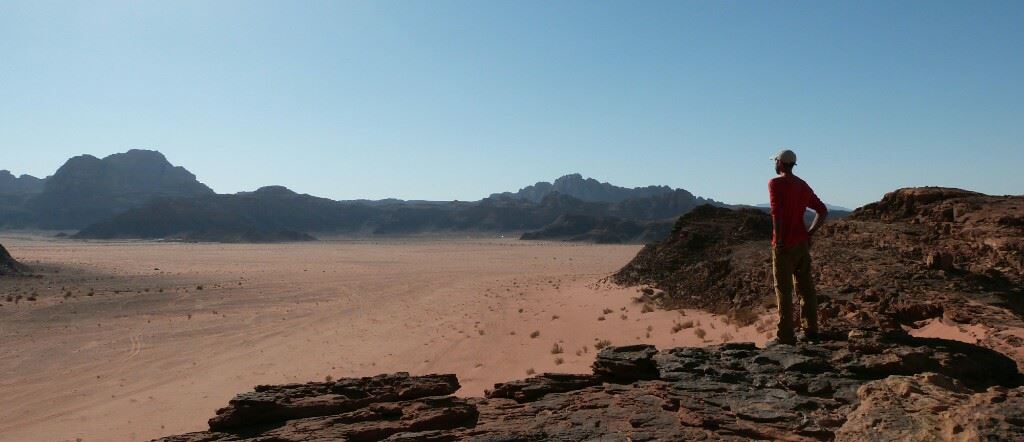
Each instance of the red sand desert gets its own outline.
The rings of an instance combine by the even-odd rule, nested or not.
[[[205,421],[234,395],[258,384],[275,384],[406,371],[416,374],[456,373],[463,384],[461,395],[479,395],[494,383],[526,377],[529,371],[588,372],[598,342],[605,340],[617,345],[644,342],[663,347],[717,343],[726,340],[765,342],[767,321],[740,328],[704,312],[643,311],[631,300],[638,292],[600,282],[634,256],[640,247],[519,241],[508,239],[437,238],[374,240],[330,240],[299,244],[239,245],[141,242],[84,242],[8,234],[0,239],[17,258],[48,275],[44,278],[14,278],[1,281],[5,293],[35,293],[36,300],[0,301],[0,370],[5,374],[0,380],[0,439],[15,441],[130,441],[205,429]]]

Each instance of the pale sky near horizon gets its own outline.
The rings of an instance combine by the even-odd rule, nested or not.
[[[575,172],[623,186],[668,185],[726,202],[755,204],[767,201],[766,183],[773,173],[769,157],[784,145],[799,155],[798,171],[826,202],[855,208],[901,186],[949,185],[996,194],[1024,194],[1024,1],[783,2],[435,1],[342,2],[192,1],[0,1],[0,169],[40,176],[50,175],[69,157],[85,153],[102,156],[132,148],[156,149],[222,194],[278,183],[304,193],[337,199],[380,198],[471,200]]]

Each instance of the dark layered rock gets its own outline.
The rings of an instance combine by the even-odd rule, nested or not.
[[[512,399],[518,402],[530,402],[551,393],[557,393],[573,391],[601,384],[603,379],[599,376],[584,374],[545,373],[525,380],[517,380],[496,384],[494,389],[488,391],[486,396],[490,398],[499,398]]]
[[[333,415],[365,408],[372,404],[398,402],[433,396],[445,396],[454,393],[460,386],[454,375],[434,375],[413,377],[405,373],[356,379],[342,379],[338,381],[274,386],[257,386],[253,392],[240,394],[230,401],[228,407],[218,410],[216,416],[209,421],[211,430],[221,431],[246,427],[253,422],[269,424],[307,417]]]
[[[30,270],[27,265],[22,264],[13,258],[3,245],[0,245],[0,276],[28,273]]]
[[[264,387],[238,396],[210,422],[211,431],[168,437],[165,441],[299,441],[314,440],[389,441],[474,440],[482,441],[609,440],[868,440],[902,435],[931,440],[978,440],[1017,440],[1024,430],[1020,404],[1024,395],[1021,376],[1012,360],[988,349],[951,341],[913,338],[905,334],[856,329],[843,338],[798,346],[780,345],[758,348],[752,344],[734,343],[702,348],[677,348],[659,352],[652,346],[608,347],[599,352],[591,375],[545,374],[497,385],[483,398],[460,398],[449,396],[458,385],[453,376],[410,376],[402,374],[330,382]],[[886,422],[871,434],[871,424]],[[877,433],[878,429],[892,429],[892,433]]]

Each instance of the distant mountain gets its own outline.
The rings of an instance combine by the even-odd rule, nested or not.
[[[331,200],[298,194],[282,186],[268,186],[252,192],[242,192],[231,195],[208,194],[190,197],[156,198],[144,204],[82,229],[75,237],[84,238],[112,239],[116,238],[175,239],[228,242],[268,242],[289,237],[300,231],[333,230],[348,221],[360,222],[358,211],[345,211],[342,204]]]
[[[16,177],[7,170],[0,170],[0,194],[9,195],[15,194],[22,195],[30,195],[37,194],[43,191],[45,180],[28,175],[23,175]]]
[[[723,207],[727,205],[708,199],[696,197],[686,190],[677,189],[647,197],[629,198],[612,204],[602,205],[600,210],[586,212],[579,210],[572,210],[540,229],[523,234],[520,239],[529,240],[556,240],[607,243],[649,243],[659,241],[667,236],[675,219],[699,206],[706,204]]]
[[[27,201],[26,207],[34,213],[38,227],[64,229],[80,228],[131,208],[140,206],[155,197],[189,197],[211,195],[215,194],[211,189],[198,181],[194,175],[182,167],[172,165],[160,152],[145,150],[129,150],[128,152],[110,155],[102,159],[89,155],[83,155],[71,158],[50,177],[46,181],[41,193]]]
[[[617,203],[587,202],[559,193],[551,193],[537,203],[508,196],[489,198],[476,202],[335,201],[297,193],[280,186],[272,186],[231,195],[207,195],[195,197],[159,198],[87,227],[78,233],[78,238],[159,238],[235,242],[250,237],[271,241],[290,238],[291,232],[397,235],[431,232],[522,232],[548,228],[546,232],[538,234],[537,239],[561,239],[602,242],[643,242],[659,239],[668,233],[666,229],[656,229],[646,234],[652,222],[674,217],[692,208],[684,190],[651,198],[634,198]],[[598,220],[590,233],[579,228],[557,231],[557,224]]]
[[[27,175],[16,177],[7,170],[0,170],[0,226],[5,226],[23,227],[31,224],[35,218],[31,210],[25,207],[28,200],[32,197],[42,192],[46,180]]]
[[[379,200],[338,201],[297,193],[282,186],[266,186],[251,192],[217,195],[183,167],[173,165],[159,152],[145,150],[132,150],[100,159],[90,155],[74,156],[45,181],[27,176],[16,178],[8,172],[0,173],[0,226],[52,229],[79,229],[78,238],[158,238],[234,242],[264,242],[314,239],[308,233],[399,235],[432,232],[537,232],[523,237],[601,242],[645,242],[665,236],[668,222],[702,204],[725,206],[712,200],[698,197],[685,190],[660,185],[628,189],[575,174],[563,176],[552,183],[540,182],[513,193],[500,193],[476,202]]]
[[[394,202],[342,202],[296,193],[281,186],[270,186],[251,192],[242,192],[232,195],[214,195],[186,198],[159,198],[139,207],[86,227],[77,236],[81,238],[178,238],[185,239],[226,237],[235,239],[242,232],[278,232],[287,231],[395,235],[444,231],[519,231],[540,228],[566,212],[598,213],[606,209],[602,205],[583,202],[567,196],[551,195],[539,204],[513,199],[486,199],[477,203],[453,202],[440,203]]]
[[[673,192],[673,188],[666,186],[654,186],[631,188],[620,187],[604,182],[600,182],[592,178],[585,178],[577,173],[563,176],[557,179],[553,183],[541,182],[525,187],[514,193],[508,192],[490,195],[492,197],[507,196],[523,199],[534,202],[539,202],[546,196],[555,192],[573,197],[586,202],[603,202],[614,203],[633,198],[647,198]]]

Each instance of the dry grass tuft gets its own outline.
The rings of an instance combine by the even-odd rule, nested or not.
[[[552,348],[551,350],[551,354],[560,354],[564,352],[564,348],[557,343],[554,343]]]

